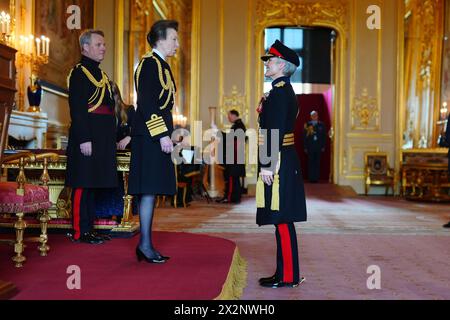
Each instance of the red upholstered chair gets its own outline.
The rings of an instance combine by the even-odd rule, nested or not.
[[[48,183],[50,179],[48,172],[48,161],[58,161],[58,155],[54,153],[47,153],[36,155],[30,152],[21,152],[2,158],[2,164],[17,165],[19,173],[15,182],[0,182],[0,214],[15,214],[17,218],[14,227],[16,236],[14,241],[6,240],[8,243],[14,242],[14,250],[15,254],[12,259],[17,267],[22,267],[27,258],[23,255],[24,249],[24,232],[27,226],[23,218],[25,214],[36,213],[40,214],[41,234],[39,240],[40,244],[38,248],[40,252],[41,256],[46,256],[49,250],[47,232],[47,224],[50,219],[47,210],[52,205],[49,199]],[[42,185],[35,185],[26,183],[25,169],[28,164],[34,167],[42,167],[43,171],[41,177],[41,181]]]

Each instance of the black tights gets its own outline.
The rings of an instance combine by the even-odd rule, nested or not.
[[[152,239],[152,226],[156,195],[151,195],[146,194],[140,196],[139,203],[140,229],[140,240],[139,247],[142,252],[149,258],[156,258],[160,256],[159,252],[155,250],[153,246]]]

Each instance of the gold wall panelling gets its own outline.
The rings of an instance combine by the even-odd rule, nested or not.
[[[196,130],[194,130],[194,122],[200,120],[200,77],[201,45],[200,39],[201,27],[201,0],[193,0],[192,5],[191,35],[191,48],[190,63],[191,67],[190,80],[190,116],[191,140],[191,144],[194,145],[194,141],[197,141]]]
[[[346,137],[351,138],[359,138],[378,139],[390,139],[395,135],[388,133],[370,133],[354,132],[350,132],[346,134]]]
[[[302,3],[291,1],[276,0],[272,2],[271,0],[269,5],[266,0],[258,0],[256,4],[256,14],[259,18],[256,25],[257,28],[265,28],[275,20],[283,19],[289,24],[299,26],[309,26],[318,25],[329,26],[331,22],[334,26],[338,26],[339,31],[347,32],[348,28],[346,17],[348,12],[348,6],[347,1],[343,1],[339,0],[331,2],[326,2]]]
[[[350,61],[353,61],[350,65],[351,72],[350,89],[351,130],[366,131],[380,131],[380,116],[382,96],[382,71],[383,63],[382,59],[383,43],[382,34],[383,28],[376,30],[370,30],[367,28],[358,28],[358,24],[362,22],[356,18],[361,19],[361,13],[366,14],[367,5],[361,1],[353,1],[352,12]],[[367,74],[376,75],[376,81],[371,81],[367,84]],[[357,39],[364,37],[368,41],[367,45],[362,45],[358,43]],[[363,57],[375,62],[370,64],[359,63],[359,61],[364,61]],[[385,4],[378,2],[377,5],[381,7],[381,10],[385,10]],[[369,96],[369,83],[370,85],[370,92],[376,92],[376,97]],[[355,92],[362,91],[358,97]],[[363,88],[357,87],[359,84],[363,84]],[[370,46],[371,50],[367,49],[366,46]],[[376,49],[372,48],[376,43]],[[376,51],[376,57],[372,56]]]
[[[237,110],[240,114],[240,118],[243,120],[244,124],[248,125],[249,117],[249,110],[247,104],[247,96],[243,95],[237,90],[237,86],[233,85],[230,95],[224,96],[220,108],[220,115],[219,113],[221,127],[228,129],[232,126],[231,125],[228,120],[228,115],[229,111],[233,110]]]
[[[380,128],[380,113],[379,104],[377,99],[369,96],[367,88],[364,88],[360,96],[354,98],[354,105],[352,109],[351,116],[352,130],[369,130],[378,131]]]
[[[378,145],[350,145],[349,148],[350,168],[349,168],[351,173],[357,173],[364,172],[364,153],[367,152],[380,152],[381,147]],[[356,165],[356,160],[360,160],[361,165],[360,166]]]

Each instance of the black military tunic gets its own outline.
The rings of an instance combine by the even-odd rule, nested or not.
[[[171,155],[165,153],[161,150],[160,139],[165,136],[171,137],[173,129],[172,111],[176,89],[173,76],[169,65],[156,53],[151,52],[143,57],[135,73],[135,80],[137,95],[137,109],[132,123],[131,162],[129,180],[129,194],[175,195],[176,191],[176,176],[175,167],[171,159]]]
[[[265,168],[274,172],[274,183],[270,186],[264,184],[258,177],[257,188],[257,225],[279,224],[306,221],[307,217],[303,181],[299,159],[294,144],[294,131],[296,118],[298,113],[297,100],[288,77],[281,77],[272,82],[273,88],[264,102],[259,116],[260,136],[260,149],[266,144],[267,155],[271,157],[273,153],[275,162],[261,163],[261,157],[259,157],[259,169]],[[279,150],[271,150],[271,139],[273,131],[279,129]],[[263,134],[265,128],[267,134]]]
[[[69,101],[71,120],[67,153],[66,185],[75,188],[113,188],[117,186],[116,147],[116,122],[114,112],[114,103],[108,77],[99,67],[99,63],[83,55],[80,63],[74,67],[68,77]],[[80,144],[91,141],[92,143],[92,156],[84,156],[80,150]]]
[[[226,163],[226,170],[228,170],[229,176],[236,177],[245,177],[246,173],[245,168],[245,163],[240,163],[243,159],[245,162],[245,158],[241,159],[245,154],[245,140],[241,141],[240,138],[238,141],[237,135],[234,139],[234,145],[228,147],[234,148],[233,152],[234,156],[234,163],[230,164]],[[233,124],[231,128],[232,131],[237,132],[238,130],[242,130],[245,136],[246,128],[244,124],[241,119],[237,119]],[[223,138],[226,139],[226,134]],[[225,152],[225,158],[227,153]],[[238,159],[238,154],[240,156]]]

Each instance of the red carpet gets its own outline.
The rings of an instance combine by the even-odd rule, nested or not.
[[[129,239],[114,239],[102,245],[74,244],[66,237],[59,235],[50,235],[49,242],[51,250],[47,257],[40,257],[35,243],[28,243],[25,253],[28,260],[22,269],[15,269],[10,259],[12,248],[4,245],[0,246],[0,278],[4,281],[13,282],[20,292],[12,299],[23,300],[35,299],[42,300],[54,299],[59,300],[77,299],[96,300],[106,299],[159,300],[208,300],[227,297],[223,290],[224,283],[228,280],[224,290],[228,291],[239,282],[243,285],[245,270],[244,263],[235,260],[240,260],[236,246],[233,242],[215,237],[182,233],[154,232],[154,244],[163,254],[172,257],[166,264],[159,264],[138,263],[134,251],[140,237]],[[67,274],[67,267],[75,265],[81,268],[81,290],[68,290],[67,281],[72,274]],[[233,279],[233,274],[242,276],[240,280]]]

